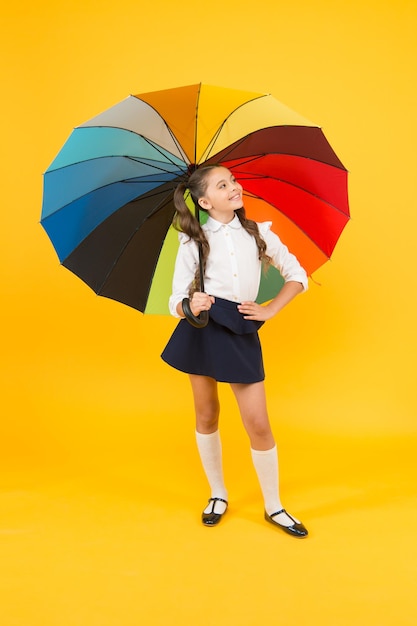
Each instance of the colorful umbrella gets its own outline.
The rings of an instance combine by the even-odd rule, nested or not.
[[[44,175],[44,192],[41,222],[52,242],[62,264],[81,278],[98,294],[120,301],[145,313],[166,314],[178,244],[177,232],[170,226],[174,215],[173,192],[176,186],[192,168],[203,163],[220,163],[231,170],[244,187],[247,216],[258,221],[272,221],[274,230],[311,275],[329,258],[349,218],[346,171],[320,129],[269,95],[199,84],[131,96],[75,129]],[[259,303],[268,300],[279,291],[283,280],[273,268],[263,280],[258,297]]]

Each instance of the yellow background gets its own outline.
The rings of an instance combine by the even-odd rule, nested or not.
[[[23,2],[2,8],[1,73],[2,202],[0,251],[2,356],[1,481],[2,609],[4,626],[83,626],[271,624],[414,624],[417,617],[412,591],[415,566],[417,400],[416,395],[416,124],[417,3],[413,1],[215,1],[208,3],[187,0]],[[248,444],[228,388],[222,390],[225,467],[234,501],[222,526],[212,532],[200,528],[198,517],[208,491],[194,449],[192,403],[186,378],[164,365],[158,357],[176,322],[169,318],[144,316],[117,303],[100,298],[60,265],[40,222],[42,175],[74,127],[133,93],[201,82],[244,90],[268,92],[321,127],[349,172],[351,219],[330,262],[316,273],[310,289],[262,331],[270,412],[281,453],[282,491],[289,508],[302,517],[312,534],[302,545],[265,527],[260,497],[248,456]]]

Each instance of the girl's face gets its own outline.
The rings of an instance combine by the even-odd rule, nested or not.
[[[234,211],[243,207],[242,196],[243,188],[236,180],[232,173],[227,168],[219,167],[210,172],[207,176],[207,187],[204,195],[198,202],[201,207],[209,212],[209,215],[218,221],[225,223],[230,222],[234,217]]]

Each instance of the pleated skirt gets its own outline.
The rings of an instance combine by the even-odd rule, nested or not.
[[[263,323],[244,319],[237,309],[237,303],[217,298],[209,313],[209,322],[205,328],[196,328],[184,319],[179,322],[161,355],[162,359],[169,365],[182,372],[210,377],[220,382],[239,383],[247,384],[261,381],[265,378],[261,345],[258,334],[258,330]]]

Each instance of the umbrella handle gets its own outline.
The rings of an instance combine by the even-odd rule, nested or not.
[[[197,328],[201,328],[205,327],[208,323],[209,316],[207,311],[201,311],[200,316],[195,316],[192,312],[190,305],[189,297],[182,300],[182,308],[185,316],[188,322],[193,326]]]
[[[195,316],[192,312],[190,305],[189,297],[182,300],[182,306],[184,314],[188,322],[192,325],[197,328],[202,328],[208,325],[209,316],[208,311],[201,311],[199,316]],[[202,248],[200,242],[198,245],[199,249],[200,291],[204,293],[204,276],[202,254]]]

